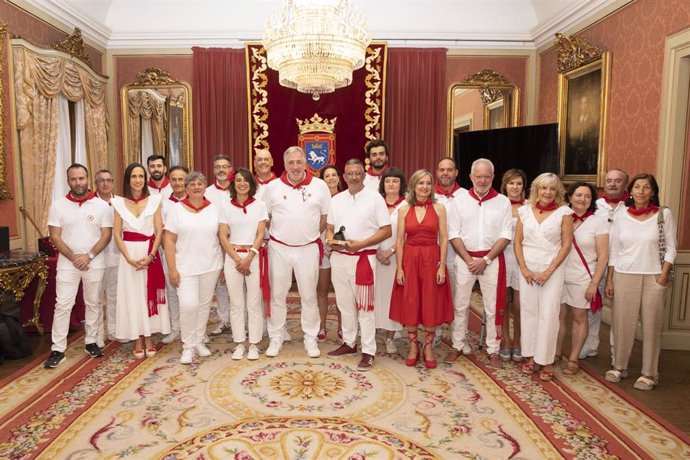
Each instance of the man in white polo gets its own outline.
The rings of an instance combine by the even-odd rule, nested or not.
[[[389,158],[389,146],[383,139],[376,139],[367,143],[365,147],[365,152],[368,159],[370,167],[366,171],[366,175],[364,179],[364,184],[365,188],[378,192],[379,188],[380,180],[382,176],[388,168]]]
[[[85,329],[85,352],[94,358],[102,355],[102,351],[96,343],[102,319],[101,302],[101,284],[105,267],[105,258],[102,252],[109,242],[112,234],[113,216],[109,206],[88,189],[89,178],[87,169],[83,165],[73,164],[67,170],[67,178],[70,191],[65,198],[58,199],[52,204],[49,212],[48,223],[51,240],[59,251],[56,280],[56,303],[52,329],[52,353],[44,364],[45,368],[54,368],[64,361],[70,317],[80,283],[83,283],[83,297],[86,308],[84,325]]]
[[[473,161],[470,176],[473,186],[467,193],[460,194],[448,204],[449,239],[458,256],[456,260],[456,289],[454,305],[455,318],[452,324],[452,348],[443,360],[447,363],[454,363],[466,348],[469,307],[473,286],[478,279],[480,285],[486,317],[486,343],[491,367],[502,368],[502,363],[498,355],[506,296],[506,272],[503,251],[512,238],[512,216],[510,202],[507,197],[496,192],[492,187],[494,176],[494,167],[490,160],[484,158]]]
[[[163,195],[163,200],[167,199],[172,192],[172,188],[170,185],[169,180],[166,174],[167,170],[167,167],[165,163],[165,158],[161,155],[154,154],[149,156],[147,159],[147,168],[150,176],[147,184],[150,194],[159,194]]]
[[[273,166],[273,159],[269,149],[255,149],[255,152],[253,160],[254,170],[254,176],[256,181],[257,187],[255,198],[264,201],[263,197],[266,187],[269,183],[278,178],[272,170]]]
[[[363,163],[358,159],[351,159],[346,162],[343,175],[348,187],[347,190],[332,197],[327,219],[326,240],[333,239],[335,233],[343,229],[345,240],[342,246],[333,246],[331,256],[331,276],[335,292],[337,305],[341,315],[343,342],[340,347],[328,353],[329,358],[354,354],[357,352],[356,343],[358,325],[360,330],[362,350],[361,360],[357,368],[361,371],[367,371],[373,366],[376,349],[376,328],[374,310],[374,272],[376,261],[376,251],[380,242],[390,237],[391,233],[390,218],[385,201],[379,193],[364,188],[363,181],[365,172]]]
[[[316,296],[319,265],[323,251],[319,235],[326,225],[326,219],[331,199],[328,187],[323,181],[306,172],[306,158],[304,150],[296,145],[285,150],[283,157],[285,171],[278,180],[274,180],[267,185],[264,197],[270,218],[269,267],[271,291],[270,314],[267,320],[270,343],[265,353],[269,357],[277,357],[282,347],[287,311],[286,298],[292,283],[292,273],[294,273],[301,300],[301,324],[304,334],[304,347],[308,356],[313,358],[320,357],[320,352],[316,339],[320,326],[320,319]]]

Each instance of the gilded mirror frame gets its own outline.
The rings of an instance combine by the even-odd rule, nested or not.
[[[479,72],[468,75],[464,80],[451,84],[448,89],[447,96],[447,155],[453,158],[454,111],[455,107],[454,93],[456,89],[478,89],[485,107],[483,116],[485,124],[489,121],[490,115],[489,106],[504,99],[503,122],[504,127],[513,127],[518,126],[519,120],[520,92],[518,87],[500,74],[489,69],[485,69]]]
[[[129,90],[162,90],[166,92],[182,88],[181,98],[173,99],[168,98],[166,105],[167,120],[171,120],[171,113],[182,107],[182,126],[180,132],[182,138],[181,143],[180,163],[192,169],[194,164],[192,131],[192,89],[189,83],[174,79],[169,72],[155,67],[151,67],[138,74],[135,82],[123,86],[121,90],[121,113],[123,158],[125,165],[134,162],[140,162],[141,158],[135,158],[130,146],[128,99]],[[170,163],[170,135],[166,134],[165,144],[167,150],[161,153],[166,157],[167,162]],[[167,167],[174,166],[169,163]]]

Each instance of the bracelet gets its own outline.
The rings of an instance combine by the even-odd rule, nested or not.
[[[254,253],[254,254],[259,255],[259,253],[258,249],[257,249],[253,247],[252,246],[249,250]]]
[[[148,253],[148,257],[149,257],[151,261],[155,261],[156,257],[154,254],[150,253],[149,255]]]

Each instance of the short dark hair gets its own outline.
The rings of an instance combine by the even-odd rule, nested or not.
[[[319,178],[323,180],[326,172],[330,169],[334,170],[335,171],[337,176],[338,176],[338,180],[337,189],[340,193],[343,189],[342,183],[340,179],[340,173],[336,165],[335,164],[331,164],[326,166],[321,170],[319,174]]]
[[[361,166],[364,170],[364,164],[360,159],[356,158],[351,158],[347,160],[344,166],[352,165],[353,164]]]
[[[634,185],[637,180],[645,179],[649,181],[650,185],[652,188],[652,195],[650,201],[652,205],[660,206],[659,195],[659,186],[653,174],[647,173],[643,173],[635,175],[628,184],[627,189],[629,196],[625,201],[625,205],[629,207],[634,205],[634,200],[632,196],[632,189]]]
[[[591,201],[590,205],[587,210],[592,212],[596,211],[597,207],[596,202],[598,195],[597,190],[595,186],[587,182],[583,181],[578,181],[569,185],[565,194],[565,198],[568,202],[572,209],[571,197],[575,192],[577,188],[582,187],[588,187],[590,191],[591,195]]]
[[[73,169],[75,169],[82,168],[85,172],[88,177],[88,171],[87,167],[79,163],[73,163],[67,168],[66,173],[67,174],[69,174],[69,171]]]
[[[153,154],[148,157],[147,158],[147,166],[149,166],[151,162],[159,160],[162,160],[165,167],[166,164],[164,156],[157,154]]]
[[[379,183],[379,192],[385,199],[385,179],[389,177],[394,177],[400,179],[400,185],[399,196],[404,196],[407,191],[407,183],[406,178],[404,174],[399,168],[395,167],[391,167],[386,170],[383,174]]]
[[[253,198],[257,189],[256,181],[252,173],[248,169],[243,167],[240,167],[235,170],[234,174],[234,178],[236,179],[238,175],[248,181],[250,186],[248,196]],[[235,185],[235,180],[233,179],[230,183],[229,190],[231,196],[234,200],[237,196],[237,191]]]
[[[182,165],[175,165],[168,170],[168,175],[177,170],[181,170],[185,172],[187,174],[189,173],[189,169],[186,166]]]
[[[218,154],[213,157],[213,163],[215,163],[217,161],[223,160],[228,161],[228,163],[232,164],[231,160],[230,160],[229,156],[222,154]]]
[[[384,147],[385,152],[388,157],[390,157],[389,148],[388,144],[383,140],[381,139],[376,139],[371,141],[366,144],[365,148],[366,158],[370,157],[370,152],[372,148],[379,147]]]
[[[134,162],[129,164],[125,170],[123,180],[123,193],[124,197],[131,199],[133,198],[132,193],[130,182],[131,176],[134,169],[138,167],[144,171],[144,186],[142,192],[142,197],[146,197],[150,195],[147,183],[148,181],[148,176],[146,168],[142,164]]]

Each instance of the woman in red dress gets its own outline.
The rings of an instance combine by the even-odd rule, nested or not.
[[[437,364],[433,354],[432,346],[436,328],[440,325],[453,321],[453,312],[451,288],[447,281],[446,256],[448,244],[448,237],[445,207],[435,202],[431,172],[424,170],[417,170],[410,178],[406,205],[399,209],[398,222],[398,233],[396,246],[398,249],[396,281],[391,298],[390,319],[399,322],[407,327],[410,349],[405,362],[407,366],[415,366],[420,356],[420,346],[417,340],[418,326],[422,327],[425,334],[425,342],[423,350],[424,360],[426,368],[435,368]]]

